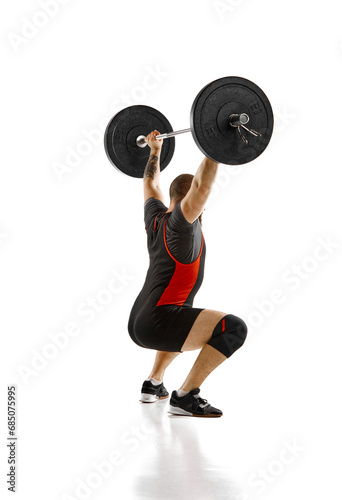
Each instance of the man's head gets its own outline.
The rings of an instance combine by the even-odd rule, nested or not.
[[[171,203],[173,202],[177,203],[183,199],[189,190],[194,176],[190,174],[181,174],[173,180],[170,186],[169,194]]]
[[[170,204],[176,204],[182,200],[188,192],[190,188],[194,176],[190,174],[181,174],[173,180],[170,186],[169,194],[170,198]],[[202,213],[198,218],[202,225]]]

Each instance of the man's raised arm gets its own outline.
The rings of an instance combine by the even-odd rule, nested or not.
[[[151,197],[158,199],[164,202],[162,191],[161,192],[159,181],[160,183],[160,158],[163,141],[154,138],[160,133],[156,130],[149,134],[146,138],[147,143],[150,148],[150,155],[147,164],[145,168],[143,179],[144,191],[144,201]]]
[[[190,188],[188,192],[181,202],[181,209],[184,216],[189,223],[193,223],[200,215],[203,211],[206,203],[208,199],[217,174],[218,165],[219,164],[205,157],[198,169],[194,177]]]

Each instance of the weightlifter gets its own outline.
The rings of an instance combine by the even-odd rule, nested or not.
[[[176,415],[185,415],[197,417],[222,417],[222,411],[212,406],[199,395],[201,385],[211,372],[243,345],[247,334],[247,327],[243,320],[233,315],[218,311],[193,307],[194,298],[200,287],[203,279],[205,256],[205,244],[201,227],[201,217],[216,177],[218,164],[205,157],[195,175],[185,174],[178,176],[171,184],[169,193],[170,197],[169,207],[165,206],[160,184],[160,158],[163,141],[155,137],[160,133],[155,130],[147,136],[146,141],[150,149],[150,155],[144,173],[143,185],[144,189],[144,218],[147,235],[150,264],[144,285],[131,310],[128,326],[129,333],[133,341],[139,346],[157,351],[154,365],[149,376],[143,383],[140,401],[151,402],[167,398],[169,394],[163,384],[164,371],[181,352],[201,349],[199,354],[186,379],[179,389],[173,391],[170,400],[169,412]]]

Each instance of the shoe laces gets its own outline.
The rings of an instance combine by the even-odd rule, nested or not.
[[[193,406],[195,410],[199,408],[197,407],[205,408],[203,407],[209,406],[209,404],[207,400],[200,397],[194,398],[195,400]]]

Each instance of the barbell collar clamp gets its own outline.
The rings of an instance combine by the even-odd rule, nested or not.
[[[246,125],[249,121],[249,116],[245,113],[237,114],[233,113],[235,114],[231,114],[228,119],[229,123],[232,127],[236,127]]]

